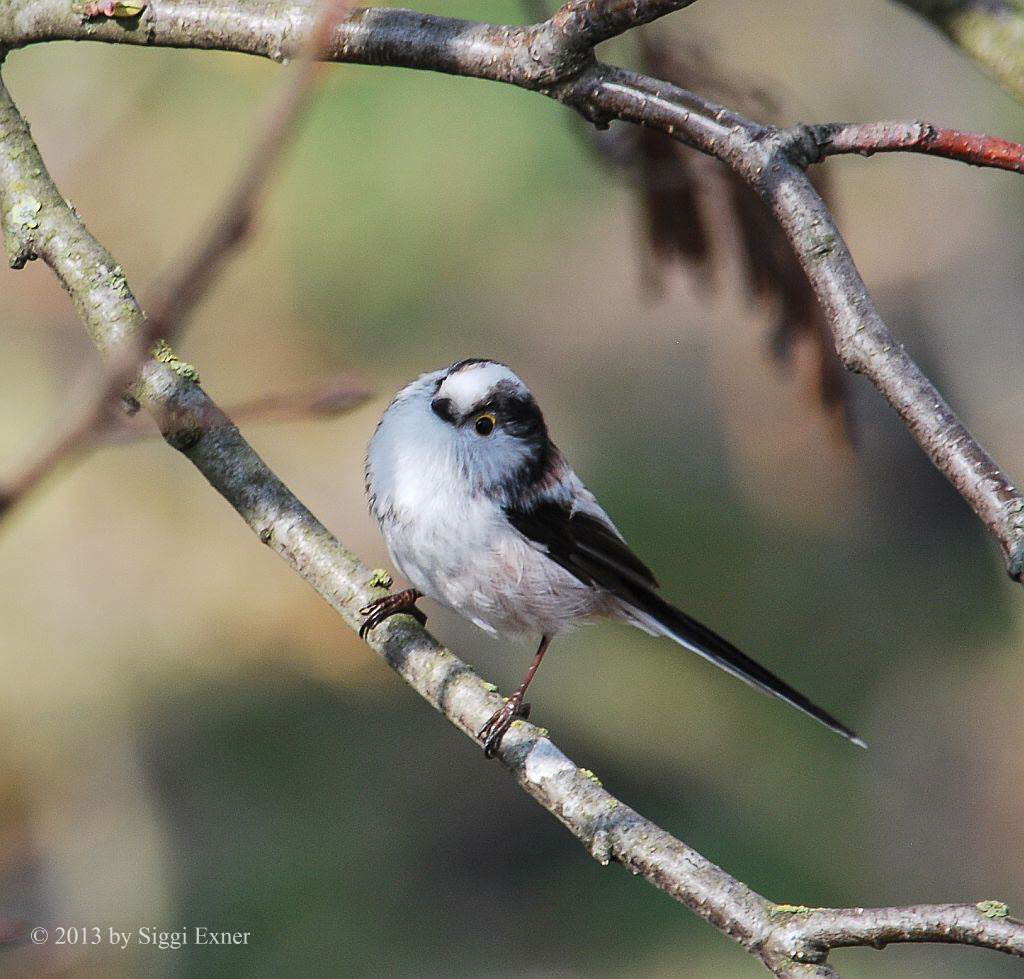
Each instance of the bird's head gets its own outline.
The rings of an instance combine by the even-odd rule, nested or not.
[[[370,447],[368,465],[373,477],[389,470],[396,480],[427,467],[437,479],[439,469],[446,479],[460,480],[470,493],[491,495],[503,503],[515,500],[547,476],[557,455],[550,441],[541,411],[526,384],[506,365],[489,360],[465,359],[446,369],[425,374],[399,392],[382,419]]]

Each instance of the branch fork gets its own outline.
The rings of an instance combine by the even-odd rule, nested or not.
[[[1023,568],[1024,499],[965,429],[931,383],[885,329],[830,213],[806,176],[806,167],[829,154],[909,150],[1018,170],[1024,148],[986,137],[971,138],[922,124],[826,125],[780,130],[760,125],[677,86],[593,60],[593,45],[686,5],[688,0],[571,0],[548,21],[525,28],[508,28],[392,9],[358,11],[336,27],[324,56],[332,60],[422,68],[500,81],[543,92],[601,123],[616,119],[656,128],[729,164],[763,195],[782,224],[823,306],[844,363],[868,377],[898,412],[936,466],[945,473],[1003,546],[1015,578]],[[616,861],[684,905],[752,952],[778,977],[836,976],[825,960],[831,948],[923,941],[973,944],[1024,957],[1024,926],[996,902],[872,909],[812,909],[775,905],[609,794],[592,773],[579,768],[556,747],[543,729],[517,719],[497,753],[522,788],[559,819],[601,864]],[[265,543],[312,585],[354,630],[363,625],[359,610],[383,593],[371,585],[375,576],[335,539],[271,471],[189,372],[150,358],[131,390],[139,403],[154,415],[167,441],[190,460]],[[15,268],[37,255],[51,267],[69,293],[100,351],[117,358],[148,330],[145,318],[118,265],[59,194],[17,109],[0,81],[0,212],[9,260]],[[271,2],[160,0],[147,6],[135,28],[113,22],[82,23],[65,0],[0,0],[0,49],[62,38],[242,51],[269,57],[284,58],[289,38],[309,36],[311,20],[307,7]],[[384,622],[370,637],[370,644],[415,690],[471,738],[500,703],[494,689],[408,616]]]

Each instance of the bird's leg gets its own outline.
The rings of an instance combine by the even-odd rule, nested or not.
[[[500,744],[502,739],[514,720],[529,717],[530,705],[523,702],[526,691],[536,672],[544,656],[550,642],[549,636],[543,636],[536,654],[519,687],[491,717],[476,736],[484,742],[484,753],[487,758],[493,757]]]
[[[414,588],[410,588],[399,592],[385,596],[372,602],[359,610],[361,615],[368,616],[359,629],[359,637],[365,639],[367,633],[391,616],[400,613],[405,613],[414,617],[421,625],[425,625],[427,618],[424,612],[415,606],[415,602],[422,596],[421,592]]]

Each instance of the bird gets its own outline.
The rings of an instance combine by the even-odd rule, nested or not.
[[[427,617],[415,603],[422,597],[433,599],[493,635],[514,638],[539,637],[539,647],[519,686],[478,732],[486,757],[493,757],[512,723],[530,713],[524,697],[551,642],[583,622],[603,618],[621,619],[652,635],[667,637],[755,688],[785,702],[862,748],[867,745],[856,733],[722,637],[661,597],[654,574],[633,552],[616,526],[552,441],[541,410],[527,385],[509,366],[495,360],[470,358],[422,375],[400,390],[385,410],[368,445],[364,472],[368,502],[393,562],[413,587],[382,597],[363,608],[362,638],[395,613],[408,613],[424,624]]]

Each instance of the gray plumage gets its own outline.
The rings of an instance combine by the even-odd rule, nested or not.
[[[749,684],[787,702],[856,743],[864,744],[853,732],[719,636],[660,598],[654,576],[628,547],[619,531],[549,438],[541,411],[523,381],[508,366],[487,360],[469,360],[419,377],[400,391],[382,417],[368,449],[365,479],[371,507],[394,563],[418,591],[452,609],[490,633],[506,636],[559,636],[585,620],[603,616],[623,619],[652,634],[664,635],[708,659]],[[521,699],[532,670],[517,695]]]

